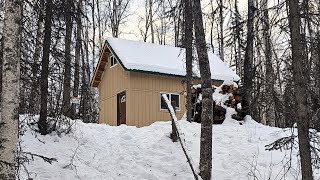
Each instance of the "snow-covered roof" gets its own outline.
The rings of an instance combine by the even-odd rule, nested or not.
[[[166,45],[159,45],[155,44],[136,41],[120,39],[121,38],[107,38],[106,43],[107,47],[111,50],[112,54],[116,57],[125,70],[133,71],[146,72],[180,76],[186,76],[185,53],[185,49]],[[210,63],[211,75],[212,79],[219,80],[223,80],[236,81],[240,80],[239,76],[231,69],[229,68],[227,64],[220,60],[221,59],[212,53],[208,53]],[[193,69],[194,74],[198,77],[200,77],[199,69],[197,63]]]

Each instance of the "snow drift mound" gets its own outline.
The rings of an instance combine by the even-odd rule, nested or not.
[[[147,127],[139,128],[122,125],[117,127],[99,124],[84,124],[79,120],[74,123],[71,133],[59,136],[54,134],[43,136],[34,133],[30,128],[26,128],[25,135],[21,137],[23,151],[56,158],[58,162],[46,163],[41,158],[35,157],[29,164],[25,164],[31,178],[42,180],[70,180],[74,179],[103,180],[133,179],[134,180],[175,179],[192,180],[193,176],[179,143],[173,143],[169,137],[171,130],[171,122],[157,122]],[[293,147],[292,151],[265,151],[265,146],[281,137],[290,135],[291,130],[268,127],[257,123],[247,116],[243,126],[227,115],[223,125],[213,125],[213,178],[220,180],[269,179],[299,179],[300,173],[297,156],[297,149]],[[188,153],[193,159],[195,164],[199,164],[200,142],[200,123],[190,123],[185,120],[180,120],[179,125],[185,137]],[[28,179],[26,171],[22,168],[20,173],[21,179]],[[315,179],[320,177],[316,171]]]

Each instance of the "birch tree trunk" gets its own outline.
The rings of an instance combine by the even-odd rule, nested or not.
[[[52,20],[52,9],[53,3],[52,5],[52,0],[46,0],[45,18],[44,33],[43,51],[42,60],[41,78],[40,87],[41,91],[40,96],[41,94],[41,103],[40,116],[38,124],[38,127],[41,134],[44,135],[48,134],[47,112],[48,92],[48,86],[49,66],[50,51],[51,41],[51,34],[52,28],[51,30]]]
[[[15,180],[16,168],[16,153],[18,136],[19,118],[19,112],[18,114],[19,104],[20,68],[20,64],[21,32],[21,18],[22,2],[13,0],[6,0],[5,3],[4,35],[3,47],[3,64],[2,71],[3,75],[2,86],[2,102],[0,126],[0,179],[9,180]],[[4,161],[7,165],[2,164]]]
[[[186,87],[187,93],[187,120],[190,121],[191,121],[192,117],[192,106],[193,108],[192,101],[192,94],[191,90],[192,82],[192,64],[193,58],[192,51],[193,31],[193,24],[192,7],[191,0],[185,0],[185,16],[184,14],[185,22],[185,38],[186,58],[186,73],[187,89]]]
[[[200,166],[199,164],[200,172],[200,176],[205,180],[211,180],[212,158],[212,128],[213,110],[212,87],[211,78],[211,74],[206,44],[205,37],[200,0],[194,0],[194,6],[193,13],[194,11],[195,33],[196,44],[197,50],[197,54],[199,59],[199,63],[202,85],[201,83],[203,100],[202,101],[201,128],[200,156]]]
[[[303,70],[302,65],[306,63],[306,57],[303,56],[303,51],[301,48],[301,41],[302,37],[300,33],[301,22],[300,15],[299,4],[299,0],[289,0],[289,23],[291,40],[292,58],[293,74],[294,88],[294,92],[296,103],[296,109],[299,111],[296,111],[297,122],[298,132],[299,145],[301,164],[302,180],[312,180],[313,178],[311,162],[310,142],[309,135],[309,109],[307,106],[307,96],[306,98],[307,91],[304,79],[304,74]]]
[[[2,72],[3,58],[3,38],[1,38],[0,41],[0,71],[1,69],[0,74],[0,85],[1,83],[0,88],[0,108],[2,104],[2,97],[1,99],[2,91]]]

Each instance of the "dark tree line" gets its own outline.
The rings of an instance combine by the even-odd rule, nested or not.
[[[58,122],[61,115],[75,119],[80,118],[87,122],[97,122],[98,109],[96,104],[96,94],[95,90],[91,89],[89,83],[93,72],[93,68],[91,53],[98,47],[92,47],[92,43],[96,37],[89,37],[87,32],[91,29],[88,16],[92,9],[92,2],[80,0],[68,1],[42,0],[38,1],[29,1],[24,4],[23,19],[22,42],[21,85],[19,109],[19,114],[40,114],[38,126],[41,134],[46,134],[55,128],[50,127],[46,117],[54,117]]]

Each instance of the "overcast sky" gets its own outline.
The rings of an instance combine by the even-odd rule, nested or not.
[[[128,17],[127,21],[121,28],[122,34],[121,32],[120,38],[135,40],[141,40],[141,36],[140,35],[138,26],[139,22],[139,17],[142,16],[143,16],[144,10],[144,1],[146,0],[132,0],[131,3],[130,7],[130,11],[131,15]],[[247,0],[238,0],[239,4],[239,7],[240,11],[246,11],[247,7]],[[209,3],[211,1],[207,0],[203,0],[200,2],[204,5]]]

